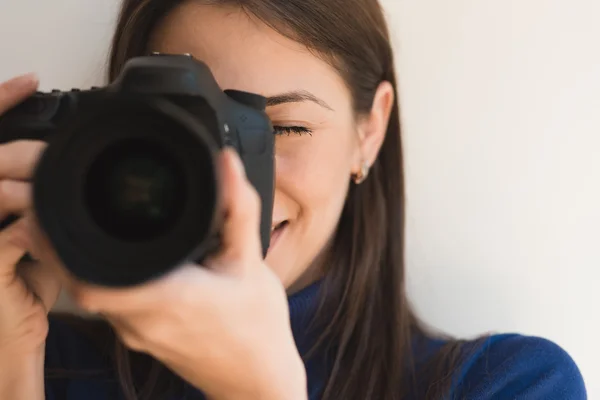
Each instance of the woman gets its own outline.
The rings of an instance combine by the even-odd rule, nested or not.
[[[471,342],[435,337],[421,325],[408,305],[404,284],[403,252],[404,198],[400,126],[392,52],[381,7],[376,0],[125,0],[114,39],[110,68],[111,79],[117,75],[127,59],[153,51],[168,53],[189,53],[208,64],[221,87],[260,93],[270,98],[268,112],[276,131],[276,187],[272,241],[266,260],[261,259],[258,234],[258,201],[234,152],[225,151],[221,160],[226,218],[223,250],[203,268],[186,265],[160,280],[135,289],[111,290],[82,284],[66,274],[30,217],[29,176],[43,145],[35,142],[16,142],[0,146],[2,213],[19,212],[25,216],[0,234],[0,398],[5,399],[224,399],[345,399],[585,399],[583,379],[570,357],[558,346],[544,339],[512,335],[491,336]],[[62,284],[82,308],[102,315],[108,323],[51,315],[46,318]],[[36,78],[27,76],[3,84],[0,103],[4,111],[36,90]],[[42,264],[14,266],[26,250],[34,253]]]

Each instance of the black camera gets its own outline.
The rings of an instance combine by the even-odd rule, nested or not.
[[[226,145],[235,148],[243,161],[248,178],[259,194],[262,201],[260,233],[264,255],[269,246],[274,187],[274,128],[265,112],[266,98],[252,93],[221,89],[206,65],[190,56],[153,54],[128,60],[118,78],[108,86],[84,91],[76,89],[67,92],[37,93],[0,118],[0,143],[26,139],[47,141],[48,145],[39,160],[33,176],[33,203],[38,221],[66,268],[80,280],[106,286],[131,286],[159,277],[184,262],[201,260],[219,248],[222,223],[221,192],[216,156]]]

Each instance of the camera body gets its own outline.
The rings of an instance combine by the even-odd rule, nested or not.
[[[258,94],[220,89],[207,65],[187,55],[152,55],[129,59],[117,79],[106,87],[35,94],[0,118],[0,144],[17,140],[42,140],[48,143],[35,169],[33,179],[33,203],[38,222],[66,268],[78,279],[103,286],[132,286],[161,276],[184,262],[198,262],[219,248],[223,215],[217,156],[226,145],[237,149],[249,179],[262,200],[260,233],[264,256],[269,247],[274,189],[274,138],[272,125],[265,111],[266,99]]]

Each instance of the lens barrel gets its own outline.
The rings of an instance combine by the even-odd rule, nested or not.
[[[141,97],[118,95],[98,107],[78,110],[76,116],[55,135],[39,161],[34,178],[34,204],[38,220],[59,257],[72,274],[82,280],[103,286],[132,286],[158,277],[193,256],[200,257],[213,247],[217,228],[220,224],[219,193],[216,165],[218,147],[202,122],[177,105],[157,97]]]

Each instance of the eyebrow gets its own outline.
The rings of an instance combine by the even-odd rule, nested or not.
[[[294,103],[308,101],[313,102],[329,110],[334,111],[326,102],[320,99],[313,94],[307,91],[301,90],[299,91],[293,91],[280,94],[273,96],[267,97],[267,107],[272,106],[288,103]]]

